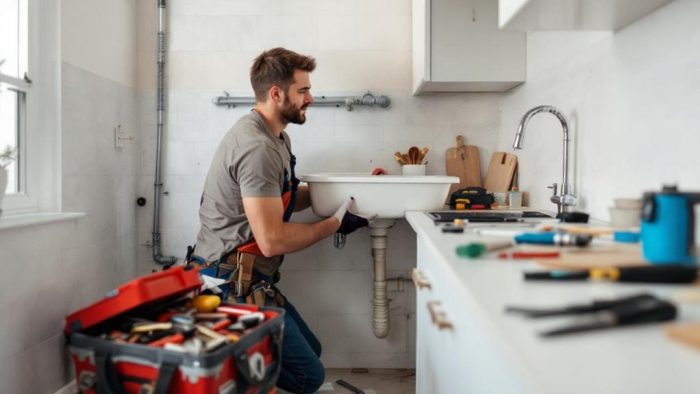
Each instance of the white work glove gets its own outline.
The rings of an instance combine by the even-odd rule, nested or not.
[[[350,197],[340,205],[340,206],[334,214],[333,216],[337,219],[339,223],[342,223],[343,218],[348,210],[351,204],[353,203],[354,199],[353,197]]]
[[[363,214],[355,212],[352,205],[355,198],[351,197],[343,203],[338,209],[334,215],[338,219],[341,224],[337,232],[343,234],[349,234],[360,228],[368,225],[370,220],[374,219],[378,215],[374,214]]]

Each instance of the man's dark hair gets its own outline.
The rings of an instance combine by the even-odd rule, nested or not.
[[[284,48],[278,47],[266,51],[262,53],[254,59],[250,74],[251,84],[255,93],[256,101],[263,102],[266,100],[267,93],[272,85],[279,85],[286,93],[288,88],[293,82],[294,71],[298,69],[303,71],[312,72],[315,68],[315,58],[302,55]]]

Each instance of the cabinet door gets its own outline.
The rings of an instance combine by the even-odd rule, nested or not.
[[[417,243],[417,270],[431,288],[417,289],[417,320],[416,393],[520,393],[537,392],[527,378],[522,368],[497,333],[493,331],[488,321],[482,314],[478,306],[460,282],[450,267],[430,245],[419,237]]]
[[[498,2],[491,0],[413,0],[413,60],[414,94],[435,92],[505,91],[525,81],[526,65],[526,33],[514,31],[502,31],[498,29]]]
[[[432,325],[429,313],[425,306],[433,295],[434,277],[429,270],[430,264],[430,256],[426,254],[425,245],[419,236],[417,243],[417,267],[414,271],[413,278],[416,285],[416,322],[417,326],[416,331],[416,393],[438,393],[437,388],[437,377],[433,365],[432,358],[435,354],[433,349],[435,345],[435,339],[432,333]],[[418,279],[424,282],[419,284]]]
[[[416,393],[440,393],[465,392],[466,387],[460,372],[464,361],[462,350],[455,346],[455,331],[449,327],[450,321],[450,316],[443,308],[442,302],[448,295],[448,289],[445,285],[444,273],[435,259],[437,256],[429,251],[424,243],[418,238],[418,274],[431,286],[417,289],[417,318]]]

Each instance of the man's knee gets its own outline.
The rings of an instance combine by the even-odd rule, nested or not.
[[[310,371],[307,377],[305,387],[305,393],[313,393],[317,391],[321,387],[325,380],[325,369],[321,363],[319,362],[320,368],[316,368]]]
[[[312,365],[308,366],[300,373],[280,379],[278,382],[279,387],[287,391],[294,393],[304,394],[317,392],[324,382],[325,380],[325,369],[319,359],[318,361]]]

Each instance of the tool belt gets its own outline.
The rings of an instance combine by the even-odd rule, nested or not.
[[[244,297],[246,303],[261,306],[268,306],[272,305],[284,306],[284,298],[274,284],[278,282],[280,278],[279,268],[283,260],[283,256],[277,256],[270,258],[243,252],[235,251],[226,257],[226,263],[221,265],[222,268],[231,270],[231,274],[228,281],[232,284],[232,291],[230,296],[238,298]]]
[[[274,285],[279,281],[281,276],[279,269],[283,260],[283,256],[266,257],[234,250],[216,262],[203,261],[192,254],[190,247],[188,247],[188,265],[195,262],[206,268],[216,267],[215,276],[225,279],[231,290],[228,296],[234,302],[240,302],[243,298],[246,303],[261,306],[284,306],[284,297]],[[221,270],[229,272],[226,276],[220,276]]]

